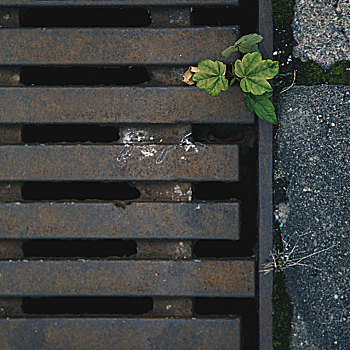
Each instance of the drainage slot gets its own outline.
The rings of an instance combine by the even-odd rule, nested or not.
[[[245,251],[243,250],[239,241],[223,240],[200,240],[195,242],[193,246],[193,255],[196,257],[213,257],[217,258],[228,257],[237,257],[242,256],[241,252]]]
[[[91,258],[114,257],[129,257],[135,255],[137,252],[137,246],[134,240],[106,239],[96,240],[61,240],[53,239],[51,240],[28,240],[22,244],[23,254],[24,257],[46,257],[50,258],[57,257],[74,257]]]
[[[237,198],[238,190],[242,185],[239,183],[214,182],[213,182],[202,182],[198,183],[193,183],[193,199],[198,200],[227,200]]]
[[[153,301],[151,297],[59,297],[29,298],[27,297],[22,299],[22,311],[27,314],[62,315],[92,315],[115,314],[121,314],[140,315],[152,311],[153,307]]]
[[[27,125],[23,126],[21,135],[23,143],[56,143],[60,142],[79,143],[83,142],[102,143],[110,143],[118,141],[119,137],[119,128],[114,126],[88,125]]]
[[[46,7],[34,7],[32,8],[25,8],[20,10],[19,20],[22,27],[143,27],[151,24],[151,18],[149,12],[144,8],[95,8],[91,7],[87,8],[81,7],[56,7],[52,8]]]
[[[148,73],[145,67],[135,66],[123,66],[119,67],[21,67],[21,80],[22,84],[31,86],[35,85],[54,86],[66,85],[93,86],[109,86],[132,85],[136,85],[144,83],[150,80]]]
[[[98,182],[57,182],[59,183],[51,182],[27,182],[22,185],[22,199],[27,200],[91,200],[95,199],[100,200],[128,200],[140,198],[140,192],[131,184],[123,182],[110,183]]]
[[[192,132],[194,141],[198,142],[226,144],[239,144],[243,145],[250,144],[254,139],[254,127],[246,125],[228,124],[193,124],[192,127]]]
[[[191,21],[192,25],[197,26],[210,25],[219,26],[240,24],[242,20],[241,19],[241,12],[239,7],[226,6],[224,7],[193,7],[191,10]]]

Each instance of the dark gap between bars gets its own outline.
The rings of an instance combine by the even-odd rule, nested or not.
[[[149,81],[150,78],[146,68],[142,66],[137,66],[101,67],[91,66],[66,67],[58,66],[51,67],[33,66],[21,68],[21,83],[28,86],[107,86],[138,85]]]
[[[151,17],[146,8],[125,7],[119,8],[110,7],[106,8],[98,7],[91,7],[87,8],[81,7],[32,7],[28,8],[21,8],[19,14],[20,26],[25,27],[110,27],[143,27],[151,25]]]
[[[140,193],[136,187],[133,184],[125,182],[27,182],[22,185],[22,196],[23,200],[102,200],[130,200],[140,198]]]
[[[148,313],[153,310],[153,299],[150,297],[48,297],[34,298],[26,297],[22,299],[22,311],[27,314],[46,315],[78,315],[82,316],[87,315],[99,315],[112,314],[116,315],[120,314],[127,315],[140,315]]]
[[[257,32],[258,22],[258,11],[259,5],[258,0],[245,0],[240,2],[240,7],[228,6],[223,6],[219,7],[215,6],[195,6],[191,8],[191,24],[194,26],[216,26],[239,25],[241,35],[245,35],[250,33]]]
[[[241,11],[240,7],[232,6],[219,6],[221,7],[207,6],[205,7],[201,6],[199,7],[195,6],[191,8],[191,22],[193,26],[205,26],[209,25],[214,26],[221,26],[234,25],[241,24]]]
[[[112,143],[118,141],[120,137],[119,132],[119,127],[115,126],[110,126],[79,124],[68,125],[70,124],[59,125],[47,124],[45,125],[23,125],[21,133],[22,142],[27,143],[56,143],[60,142],[79,143],[85,142],[98,143]]]
[[[225,124],[192,124],[192,130],[193,138],[195,142],[199,142],[211,144],[237,144],[245,146],[248,146],[254,142],[254,126],[250,125],[244,125],[224,123]]]
[[[71,240],[47,239],[35,239],[26,241],[22,244],[23,256],[28,257],[55,258],[69,257],[72,258],[95,258],[118,257],[130,257],[137,254],[137,243],[133,240],[109,239],[103,239],[93,240],[89,239],[85,240],[81,239]]]

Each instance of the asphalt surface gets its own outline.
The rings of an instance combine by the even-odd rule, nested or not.
[[[350,349],[350,123],[350,86],[297,86],[280,95],[279,124],[276,139],[277,154],[274,175],[276,183],[275,191],[279,193],[275,219],[279,223],[284,241],[288,244],[285,252],[290,253],[289,264],[296,262],[298,257],[300,265],[286,268],[287,280],[287,289],[294,307],[294,316],[292,324],[291,349],[315,350]]]
[[[325,69],[337,61],[344,60],[350,60],[350,0],[295,0],[295,12],[293,26],[295,39],[297,44],[294,48],[294,57],[299,58],[303,61],[311,60],[317,62]]]

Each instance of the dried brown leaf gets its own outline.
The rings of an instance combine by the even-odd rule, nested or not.
[[[189,85],[194,85],[195,83],[192,79],[193,75],[198,72],[199,72],[199,68],[194,66],[190,66],[188,70],[184,73],[183,78],[183,82]]]

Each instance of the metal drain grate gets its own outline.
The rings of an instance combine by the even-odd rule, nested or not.
[[[205,58],[219,59],[220,52],[240,35],[257,29],[265,38],[263,52],[267,57],[271,52],[271,5],[269,0],[70,0],[0,0],[0,350],[90,349],[117,350],[180,350],[271,349],[271,276],[258,274],[259,267],[268,259],[271,246],[271,125],[256,120],[245,108],[239,88],[212,98],[199,89],[181,85],[181,76],[186,67]],[[258,13],[244,21],[246,13]]]

